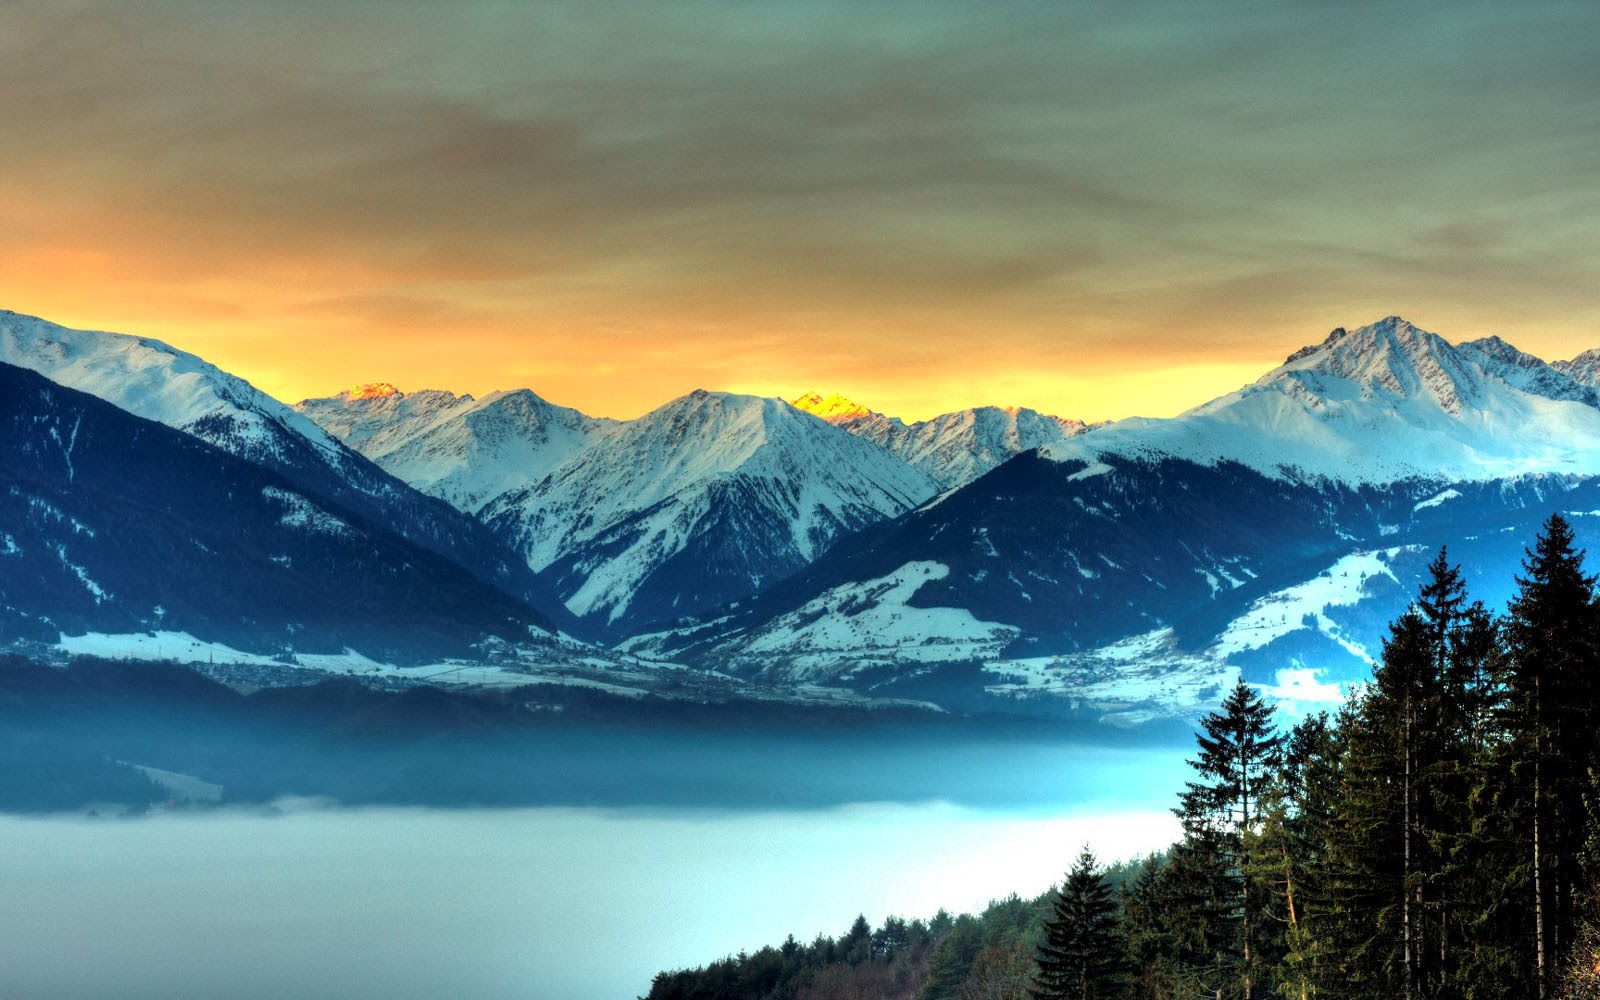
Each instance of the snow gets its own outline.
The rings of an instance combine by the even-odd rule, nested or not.
[[[1076,706],[1096,709],[1104,722],[1132,726],[1153,719],[1197,714],[1214,708],[1223,693],[1237,681],[1239,673],[1236,667],[1208,656],[1184,653],[1177,647],[1172,630],[1164,628],[1133,636],[1095,650],[1057,656],[995,661],[985,665],[984,670],[997,678],[985,688],[992,694],[1015,697],[1056,696],[1066,698]]]
[[[1359,485],[1422,478],[1474,481],[1532,473],[1600,473],[1600,409],[1593,389],[1494,338],[1455,346],[1394,316],[1354,331],[1336,330],[1324,343],[1301,350],[1254,383],[1170,419],[1130,418],[1047,446],[1046,453],[1057,460],[1095,463],[1112,456],[1145,460],[1173,457],[1208,465],[1231,459],[1274,478],[1335,481]]]
[[[1443,491],[1428,499],[1415,504],[1413,510],[1415,512],[1431,508],[1437,507],[1450,500],[1459,498],[1463,495],[1457,490],[1451,488]]]
[[[1172,628],[1157,628],[1087,651],[1017,660],[996,660],[985,665],[985,671],[997,679],[986,687],[993,694],[1017,697],[1053,695],[1099,710],[1107,721],[1131,723],[1159,717],[1191,715],[1210,710],[1240,675],[1233,658],[1310,627],[1333,641],[1354,657],[1372,664],[1372,653],[1348,636],[1326,614],[1330,607],[1354,604],[1363,597],[1371,580],[1394,577],[1388,565],[1402,550],[1393,548],[1347,554],[1314,578],[1257,599],[1204,650],[1180,648]],[[1276,671],[1276,683],[1255,685],[1291,718],[1337,705],[1348,692],[1340,683],[1322,680],[1318,664],[1296,664]]]
[[[147,660],[173,660],[184,663],[217,662],[262,665],[285,665],[275,658],[236,650],[223,644],[199,640],[187,632],[155,631],[146,633],[116,634],[93,632],[72,636],[62,633],[57,644],[58,648],[71,655],[86,655],[112,659]]]
[[[1319,671],[1313,668],[1289,668],[1276,671],[1276,684],[1253,684],[1260,695],[1275,705],[1279,712],[1289,720],[1298,720],[1319,711],[1331,711],[1344,702],[1350,691],[1350,686],[1318,679]]]
[[[468,513],[475,513],[506,492],[533,484],[593,444],[595,438],[616,427],[617,421],[589,417],[577,411],[551,404],[528,390],[491,393],[480,400],[437,389],[406,393],[384,384],[389,391],[381,393],[351,390],[329,398],[304,400],[295,407],[353,448],[411,486],[439,498]]]
[[[614,425],[591,439],[587,447],[532,486],[505,494],[482,510],[483,519],[499,527],[510,525],[529,564],[538,570],[573,554],[596,553],[579,568],[586,580],[567,599],[567,606],[578,615],[604,615],[612,621],[627,611],[634,593],[667,559],[682,551],[731,496],[752,507],[738,512],[746,521],[770,518],[788,526],[791,562],[807,562],[843,533],[911,509],[935,493],[933,482],[887,453],[777,399],[696,391],[633,421]]]
[[[993,656],[1019,632],[1015,627],[979,620],[965,609],[911,607],[907,603],[924,584],[946,578],[951,570],[942,563],[915,560],[880,578],[833,588],[794,611],[778,617],[738,643],[738,654],[757,661],[780,656],[785,664],[784,676],[801,680],[828,675],[886,659],[902,663],[944,662]]]
[[[1325,614],[1327,607],[1354,604],[1361,599],[1370,580],[1379,577],[1395,578],[1387,563],[1402,549],[1390,549],[1353,553],[1338,560],[1329,568],[1306,582],[1281,590],[1255,601],[1245,613],[1231,623],[1208,652],[1215,658],[1225,658],[1246,650],[1258,649],[1311,623],[1358,658],[1371,662],[1373,658],[1367,650],[1343,635],[1340,629]]]
[[[932,478],[943,491],[971,482],[1021,452],[1073,437],[1089,429],[1083,422],[1042,414],[1030,409],[1015,407],[978,407],[948,413],[909,425],[871,410],[836,394],[825,399],[814,392],[795,399],[792,405],[882,447]]]
[[[1082,469],[1068,477],[1069,481],[1080,481],[1114,472],[1112,467],[1100,461],[1093,461]]]
[[[348,648],[337,654],[296,652],[290,658],[244,652],[221,643],[199,639],[186,632],[162,630],[151,632],[114,634],[91,632],[80,635],[61,634],[56,647],[70,655],[90,655],[110,659],[153,661],[169,660],[186,664],[237,664],[269,667],[285,671],[302,670],[316,674],[333,673],[379,678],[392,678],[432,684],[506,687],[563,681],[537,672],[514,670],[495,665],[448,661],[406,667],[378,661]]]
[[[1133,725],[1155,719],[1197,715],[1212,710],[1241,675],[1218,646],[1195,654],[1180,649],[1170,628],[1161,628],[1085,652],[1016,660],[999,660],[986,664],[983,670],[997,679],[985,687],[992,694],[1015,697],[1057,696],[1079,707],[1096,709],[1107,723]],[[1252,685],[1290,720],[1337,707],[1349,694],[1349,685],[1320,679],[1321,668],[1299,666],[1276,670],[1275,683]]]
[[[34,370],[57,383],[95,395],[137,415],[195,434],[208,418],[228,417],[231,425],[227,435],[203,437],[243,457],[255,459],[280,453],[283,434],[299,435],[335,464],[342,460],[340,444],[309,419],[200,358],[153,339],[106,332],[73,330],[38,318],[0,311],[0,361]]]
[[[794,407],[831,422],[875,416],[874,411],[853,402],[842,395],[834,394],[825,398],[815,392],[804,395],[790,402]]]
[[[90,577],[86,569],[82,566],[71,561],[66,552],[64,545],[57,545],[55,550],[58,558],[67,569],[71,571],[88,592],[94,597],[96,604],[102,603],[112,596]]]
[[[277,522],[283,526],[301,529],[311,533],[342,537],[353,535],[353,529],[344,521],[326,512],[301,495],[268,485],[261,490],[263,497],[280,505],[284,511]]]

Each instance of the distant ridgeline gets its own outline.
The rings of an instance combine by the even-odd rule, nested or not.
[[[1096,746],[1120,739],[1145,747],[1151,735],[1097,727],[1081,730],[1045,721],[964,719],[907,708],[803,705],[746,699],[709,703],[694,699],[632,696],[580,685],[549,683],[493,688],[401,682],[382,689],[370,678],[302,671],[300,685],[262,685],[252,668],[210,668],[79,656],[55,665],[0,653],[0,812],[122,812],[213,804],[262,806],[284,796],[308,796],[343,805],[480,806],[577,805],[813,809],[898,795],[910,800],[985,801],[1010,740],[1029,746],[1075,740]]]
[[[305,670],[338,669],[373,681],[453,675],[464,685],[573,683],[645,697],[906,706],[942,713],[1097,721],[1127,727],[1192,722],[1241,677],[1280,702],[1337,704],[1340,688],[1369,679],[1386,632],[1446,542],[1480,598],[1498,612],[1510,597],[1522,545],[1552,513],[1568,518],[1581,539],[1600,538],[1600,351],[1548,363],[1493,337],[1455,344],[1396,317],[1326,335],[1248,385],[1169,419],[1133,418],[1096,426],[1022,409],[975,407],[910,424],[836,397],[767,398],[698,389],[627,422],[591,417],[520,389],[474,397],[376,383],[290,408],[208,361],[153,339],[74,329],[0,310],[0,648],[45,658],[76,653],[251,665],[298,685]]]
[[[1553,515],[1527,555],[1507,612],[1498,618],[1469,598],[1458,570],[1441,549],[1409,610],[1391,624],[1375,677],[1332,718],[1318,714],[1283,732],[1272,708],[1241,682],[1201,724],[1192,780],[1178,797],[1184,837],[1160,857],[1107,872],[1085,850],[1052,896],[1030,903],[1011,898],[976,916],[886,924],[872,932],[861,919],[843,939],[763,949],[692,970],[658,974],[648,1000],[856,997],[1164,998],[1586,998],[1600,996],[1600,811],[1600,603],[1566,520]]]

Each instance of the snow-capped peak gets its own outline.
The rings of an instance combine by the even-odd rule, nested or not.
[[[969,482],[1019,453],[1076,435],[1087,429],[1083,422],[1045,415],[1024,407],[977,407],[948,413],[909,425],[896,418],[886,416],[837,394],[825,398],[813,391],[796,399],[790,404],[884,448],[932,477],[942,491]]]
[[[0,360],[39,372],[56,383],[91,393],[135,414],[190,433],[250,460],[271,464],[282,460],[287,434],[310,443],[335,465],[347,454],[332,436],[303,416],[236,377],[194,355],[149,338],[105,332],[70,329],[41,319],[8,311],[0,312]]]
[[[339,398],[350,400],[360,400],[373,399],[393,396],[399,393],[395,386],[386,382],[374,382],[355,385],[340,393]]]
[[[833,394],[825,398],[818,393],[812,392],[803,395],[791,401],[791,405],[798,409],[835,423],[847,420],[880,416],[868,408],[855,403],[843,395]]]
[[[1337,327],[1320,345],[1294,352],[1284,364],[1261,378],[1256,385],[1279,387],[1312,405],[1324,397],[1354,388],[1366,399],[1432,398],[1444,411],[1458,415],[1466,404],[1461,396],[1472,390],[1473,377],[1447,342],[1437,335],[1419,329],[1398,316],[1392,316],[1353,331]],[[1335,390],[1334,379],[1344,387]]]
[[[1252,384],[1168,420],[1128,419],[1048,449],[1052,457],[1093,462],[1108,454],[1147,458],[1176,457],[1209,464],[1232,459],[1272,476],[1368,483],[1414,478],[1480,479],[1534,472],[1600,473],[1600,414],[1595,393],[1568,376],[1496,337],[1455,346],[1395,315],[1359,329],[1337,328],[1320,343],[1300,350]]]
[[[551,404],[527,389],[493,392],[479,399],[442,390],[356,395],[353,389],[332,397],[304,400],[295,407],[396,477],[467,512],[474,512],[503,492],[538,480],[588,446],[592,438],[616,424]]]
[[[1569,360],[1552,362],[1551,367],[1565,374],[1579,383],[1591,387],[1600,388],[1600,349],[1589,349]]]
[[[747,595],[806,564],[837,537],[916,506],[936,492],[933,482],[891,454],[779,399],[697,390],[594,438],[590,445],[540,481],[507,492],[483,508],[482,519],[518,544],[532,566],[548,570],[570,593],[567,606],[576,613],[614,622],[625,615],[655,616],[694,611],[678,599],[706,606]]]

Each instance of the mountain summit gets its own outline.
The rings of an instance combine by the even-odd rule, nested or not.
[[[359,395],[348,391],[332,397],[303,400],[294,407],[386,470],[418,489],[473,514],[504,492],[535,482],[586,448],[596,437],[617,423],[551,404],[527,389],[494,392],[480,399],[439,390]]]
[[[483,526],[450,505],[424,495],[383,470],[305,416],[201,358],[153,339],[106,332],[76,330],[13,312],[0,312],[0,361],[33,370],[60,385],[91,394],[133,414],[192,435],[235,456],[276,472],[298,487],[333,502],[467,568],[473,575],[526,601],[562,622],[566,612],[527,566],[514,557]]]
[[[1108,455],[1155,460],[1168,456],[1208,465],[1233,460],[1275,478],[1336,481],[1350,484],[1394,482],[1411,479],[1483,480],[1530,473],[1600,473],[1600,415],[1594,390],[1495,337],[1456,346],[1395,316],[1355,330],[1335,329],[1322,343],[1301,349],[1252,384],[1170,419],[1133,418],[1047,449],[1057,459],[1094,463]]]
[[[597,437],[589,447],[539,481],[500,496],[482,511],[483,520],[524,551],[531,565],[547,571],[567,597],[571,611],[613,623],[626,619],[637,625],[661,617],[693,614],[748,595],[804,566],[840,536],[912,508],[936,492],[933,482],[887,453],[779,400],[698,390]]]
[[[1084,422],[1041,414],[1028,408],[986,406],[956,411],[908,425],[898,418],[883,415],[837,394],[825,398],[813,391],[796,399],[792,405],[884,448],[932,478],[943,491],[968,483],[1018,454],[1075,436],[1088,429]]]
[[[825,398],[812,391],[790,402],[796,408],[835,423],[879,415],[839,394],[834,394]]]

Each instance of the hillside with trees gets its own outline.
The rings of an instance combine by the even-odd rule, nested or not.
[[[1375,674],[1333,717],[1318,714],[1289,727],[1242,681],[1199,726],[1192,779],[1177,795],[1183,838],[1161,857],[1107,871],[1084,851],[1056,890],[1035,901],[1005,900],[978,914],[907,923],[895,918],[875,933],[861,919],[847,936],[730,958],[704,969],[661,973],[649,1000],[924,998],[928,1000],[1169,1000],[1204,997],[1220,1000],[1486,1000],[1493,997],[1574,1000],[1600,997],[1600,939],[1592,882],[1600,872],[1600,605],[1567,521],[1554,514],[1524,558],[1514,597],[1499,616],[1470,598],[1464,581],[1442,548],[1409,610],[1391,624]]]

